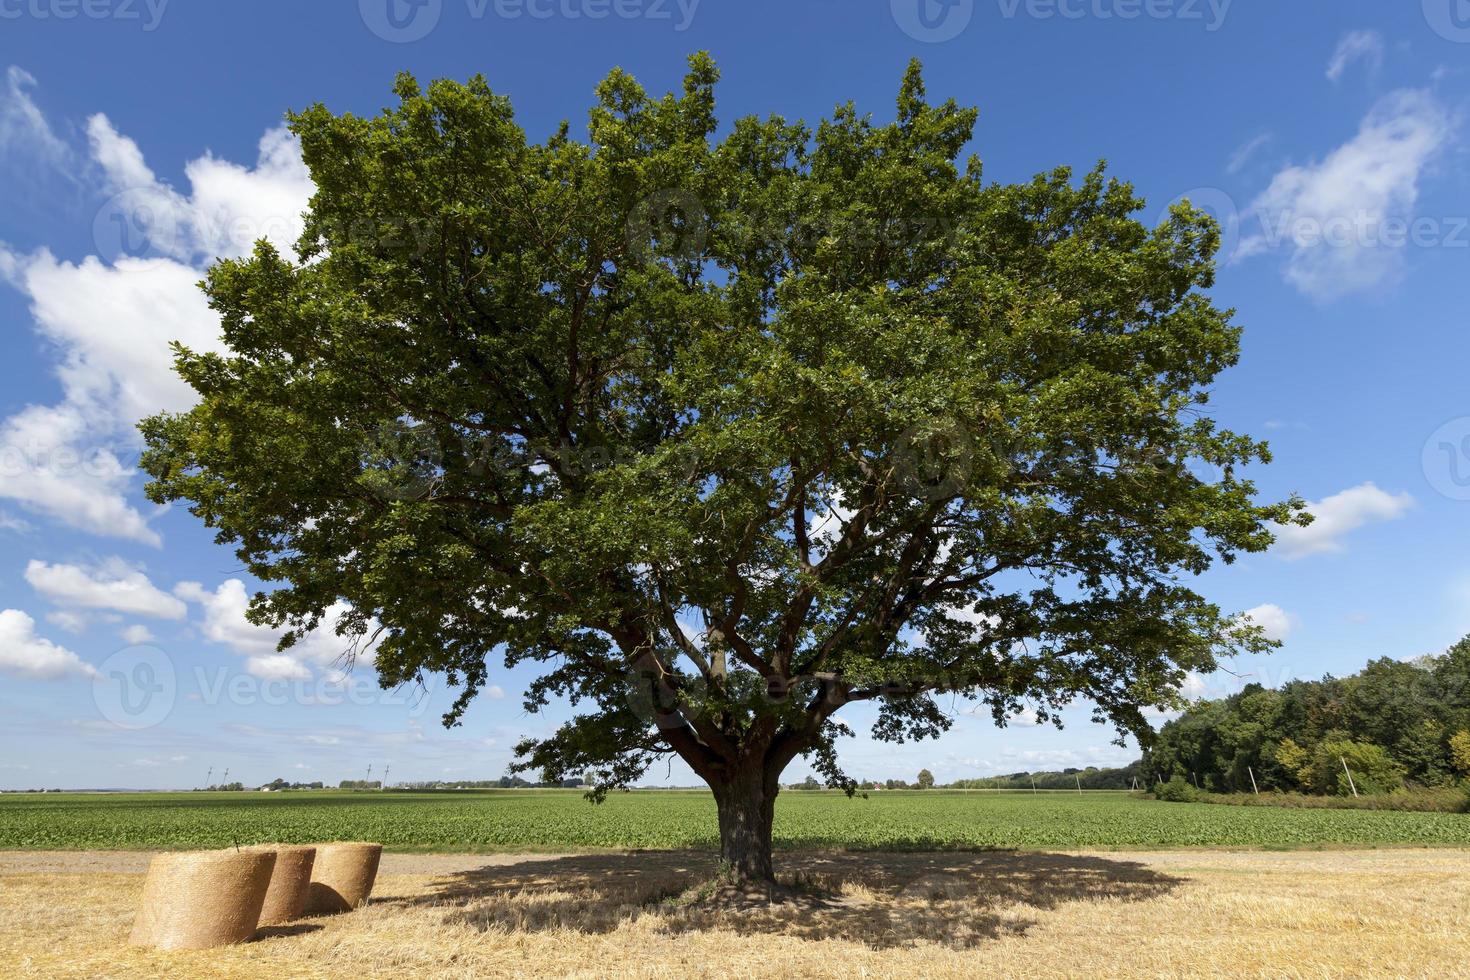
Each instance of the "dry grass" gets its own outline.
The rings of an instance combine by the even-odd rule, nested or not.
[[[0,854],[0,975],[8,977],[189,977],[564,976],[974,976],[978,975],[1079,976],[1258,975],[1304,977],[1355,975],[1470,976],[1470,852],[1393,850],[1295,853],[1228,852],[782,855],[787,899],[777,904],[746,900],[733,910],[710,906],[699,887],[715,870],[710,855],[681,853],[477,858],[389,856],[372,906],[356,913],[267,930],[258,942],[212,952],[162,953],[125,946],[142,882],[130,857]]]

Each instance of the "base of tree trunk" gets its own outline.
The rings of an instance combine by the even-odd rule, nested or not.
[[[722,877],[728,885],[740,888],[751,886],[770,888],[775,886],[772,852],[772,833],[775,799],[779,786],[775,779],[759,771],[743,774],[727,783],[714,787],[718,813],[721,844]]]

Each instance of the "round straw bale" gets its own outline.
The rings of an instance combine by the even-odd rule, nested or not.
[[[274,852],[226,851],[158,854],[150,862],[140,907],[130,940],[131,944],[164,949],[205,949],[249,940],[256,931],[276,859]]]
[[[270,851],[276,855],[276,861],[264,902],[259,924],[261,927],[283,925],[301,917],[304,913],[308,898],[316,849],[311,846],[269,844],[248,848],[254,851]]]
[[[317,844],[307,909],[309,915],[331,914],[353,910],[365,904],[370,896],[380,863],[382,844],[354,843]]]

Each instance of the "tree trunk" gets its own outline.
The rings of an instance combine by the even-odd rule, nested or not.
[[[731,774],[728,780],[713,786],[717,806],[721,845],[721,857],[727,872],[735,884],[761,883],[766,885],[774,881],[772,854],[772,833],[775,797],[779,791],[778,773],[767,774],[763,765],[759,763]]]

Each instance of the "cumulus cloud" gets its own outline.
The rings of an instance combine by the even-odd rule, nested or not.
[[[1450,114],[1429,90],[1400,90],[1381,99],[1364,120],[1357,135],[1318,163],[1286,167],[1254,202],[1251,209],[1261,226],[1258,232],[1245,238],[1236,253],[1239,258],[1279,249],[1287,253],[1285,277],[1302,292],[1323,301],[1392,284],[1401,275],[1406,245],[1433,233],[1414,213],[1425,174],[1449,143],[1454,129]]]
[[[1261,627],[1267,638],[1276,641],[1283,641],[1295,628],[1297,624],[1296,617],[1277,605],[1268,603],[1253,608],[1242,614],[1241,618],[1253,625]]]
[[[89,568],[76,565],[54,564],[32,559],[26,568],[25,578],[38,593],[59,605],[91,609],[107,610],[162,619],[182,620],[187,614],[187,606],[180,599],[157,588],[144,572],[116,557]]]
[[[312,676],[311,670],[300,661],[286,654],[270,654],[272,655],[248,657],[245,668],[250,675],[266,680],[287,681],[310,680]]]
[[[73,675],[92,676],[97,672],[71,651],[37,635],[35,631],[35,621],[27,614],[19,610],[7,609],[0,612],[0,672],[16,678],[35,680],[54,680]]]
[[[1209,686],[1207,678],[1198,672],[1191,671],[1187,673],[1179,692],[1184,696],[1192,700],[1203,698],[1208,694]]]
[[[207,155],[186,163],[185,174],[191,188],[186,195],[157,178],[135,141],[117,132],[107,117],[99,114],[87,121],[90,156],[100,169],[104,189],[114,194],[100,212],[96,228],[99,247],[112,247],[133,254],[143,251],[193,265],[248,253],[262,237],[289,254],[303,227],[301,215],[314,188],[294,137],[284,126],[267,131],[258,144],[258,157],[253,169]]]
[[[28,300],[36,332],[56,354],[55,369],[64,397],[55,405],[29,405],[0,423],[0,497],[42,516],[94,534],[160,545],[160,538],[130,499],[137,489],[132,460],[140,446],[134,425],[147,415],[190,407],[194,393],[172,372],[172,340],[201,351],[220,351],[218,321],[196,284],[215,258],[243,256],[262,237],[289,253],[313,188],[294,138],[281,127],[265,133],[251,168],[205,155],[186,163],[187,191],[158,179],[138,145],[98,114],[87,121],[87,147],[75,151],[58,137],[26,93],[31,77],[12,68],[9,95],[0,114],[0,133],[21,132],[59,161],[72,159],[74,175],[102,203],[91,230],[98,253],[76,262],[58,260],[45,247],[25,254],[0,244],[0,275]]]
[[[78,405],[66,404],[58,406],[30,406],[0,423],[0,498],[12,500],[33,513],[97,535],[127,539],[157,546],[162,540],[148,524],[148,519],[125,499],[134,474],[111,447],[97,444],[91,435],[114,431],[111,421],[90,418],[91,413]]]
[[[1384,55],[1384,40],[1378,32],[1370,30],[1356,30],[1348,33],[1342,38],[1329,63],[1326,74],[1327,78],[1334,82],[1339,81],[1351,66],[1360,61],[1367,62],[1371,70],[1375,72],[1381,68]]]
[[[151,630],[145,625],[137,624],[126,627],[120,631],[120,635],[125,642],[134,645],[148,644],[154,641],[155,637]]]
[[[231,578],[212,591],[195,582],[183,582],[174,590],[177,596],[202,607],[203,617],[200,627],[205,639],[224,646],[245,657],[247,672],[264,679],[306,679],[312,676],[312,667],[328,671],[342,662],[352,643],[352,638],[336,635],[336,627],[351,610],[346,603],[339,602],[329,609],[320,628],[301,638],[287,651],[279,651],[278,646],[284,632],[248,622],[246,615],[251,598],[241,580]],[[370,647],[357,651],[357,658],[371,661],[375,650]]]
[[[1398,519],[1414,506],[1415,500],[1409,493],[1390,494],[1369,482],[1308,504],[1308,508],[1316,520],[1308,528],[1276,525],[1273,529],[1277,539],[1277,550],[1283,557],[1293,560],[1317,554],[1342,552],[1345,548],[1344,538],[1353,531],[1370,524]]]

